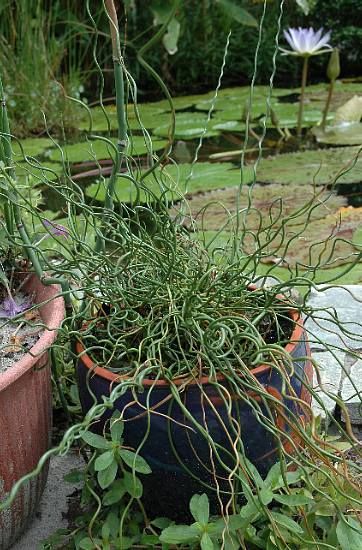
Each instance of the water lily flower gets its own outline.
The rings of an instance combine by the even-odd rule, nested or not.
[[[52,235],[61,237],[68,238],[68,230],[63,226],[59,224],[50,221],[46,219],[42,221],[44,225],[49,231]]]
[[[283,48],[280,48],[284,55],[291,55],[303,57],[308,57],[328,52],[333,49],[329,42],[331,35],[330,31],[323,35],[323,30],[321,27],[317,32],[311,27],[308,29],[299,27],[298,29],[292,28],[283,31],[284,36],[292,50],[287,50]]]
[[[302,134],[303,113],[305,89],[307,81],[308,67],[308,61],[310,57],[331,51],[333,47],[328,43],[332,32],[328,31],[324,36],[322,28],[315,32],[311,26],[309,29],[299,27],[298,29],[292,28],[283,31],[284,35],[292,50],[287,50],[283,48],[280,48],[284,55],[292,55],[303,58],[303,63],[301,89],[300,100],[297,124],[297,135],[299,139]]]
[[[18,303],[9,295],[3,302],[0,307],[0,318],[12,318],[21,313],[27,309],[32,305],[30,303],[27,299],[20,303]]]

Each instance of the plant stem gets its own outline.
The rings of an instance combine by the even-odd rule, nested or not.
[[[117,14],[115,9],[114,0],[105,0],[105,7],[107,15],[109,19],[111,39],[112,41],[112,52],[116,97],[116,102],[118,129],[118,138],[117,149],[113,164],[112,172],[110,176],[106,192],[104,208],[104,216],[106,219],[107,211],[113,210],[113,195],[118,173],[123,159],[125,149],[127,145],[127,127],[125,111],[125,98],[124,89],[123,66],[122,68],[123,61],[120,44],[119,35]],[[95,251],[98,252],[104,248],[104,236],[101,228],[101,231],[96,240]]]
[[[322,124],[321,125],[323,130],[325,130],[326,123],[327,117],[329,110],[333,93],[335,82],[335,80],[331,80],[330,83],[329,87],[328,94],[324,111],[323,116]]]
[[[306,87],[308,68],[308,64],[309,56],[305,56],[303,62],[302,76],[301,91],[299,109],[298,115],[297,130],[297,137],[300,138],[302,134],[303,111],[304,105],[305,87]]]

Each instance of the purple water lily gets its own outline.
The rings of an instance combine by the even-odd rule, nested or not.
[[[28,309],[32,305],[28,300],[24,300],[20,303],[17,303],[12,297],[8,296],[4,300],[0,306],[0,318],[12,318]]]
[[[42,221],[44,225],[49,231],[52,235],[61,237],[68,238],[68,230],[63,226],[54,222],[53,222],[46,219]]]
[[[330,30],[323,35],[323,30],[322,28],[316,31],[311,27],[308,29],[299,27],[298,29],[292,28],[283,31],[285,38],[293,51],[280,48],[284,55],[292,55],[304,57],[308,57],[328,52],[332,49],[332,46],[328,43],[330,39],[331,34]]]

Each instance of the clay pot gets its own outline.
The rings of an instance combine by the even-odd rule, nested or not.
[[[35,303],[48,302],[39,307],[41,317],[48,330],[44,331],[37,342],[28,353],[3,373],[0,374],[0,502],[5,498],[16,481],[34,469],[42,455],[48,450],[50,443],[52,420],[52,399],[50,365],[47,351],[54,341],[65,314],[63,297],[59,297],[60,286],[45,286],[33,275],[26,285],[26,290],[35,296]],[[46,482],[48,468],[44,467],[40,474],[23,485],[10,507],[0,512],[0,550],[5,550],[15,541],[26,527],[35,513]]]
[[[185,521],[190,498],[194,493],[207,492],[213,513],[219,513],[213,474],[211,474],[210,449],[204,437],[198,431],[192,430],[192,423],[172,397],[169,382],[162,380],[143,379],[143,391],[128,390],[115,402],[114,407],[121,411],[125,421],[124,432],[124,444],[136,449],[141,445],[140,453],[151,466],[152,474],[142,478],[144,489],[142,500],[151,517],[166,516],[178,521]],[[293,359],[294,373],[290,378],[291,389],[289,394],[299,398],[300,402],[283,395],[283,378],[276,368],[262,364],[250,371],[256,380],[275,400],[273,413],[275,425],[298,445],[298,437],[288,416],[294,414],[298,419],[298,423],[308,423],[311,397],[307,389],[312,380],[312,367],[308,342],[302,321],[293,309],[289,314],[296,326],[285,349]],[[200,426],[205,426],[213,441],[227,452],[220,451],[225,464],[233,461],[228,432],[232,433],[230,417],[219,389],[207,376],[196,380],[189,380],[185,386],[185,378],[172,381],[180,390],[179,394],[184,406]],[[246,455],[264,477],[278,458],[278,442],[259,420],[251,406],[236,395],[226,379],[220,373],[217,383],[225,387],[232,399],[232,410],[231,415],[240,426],[240,431]],[[94,363],[79,342],[77,348],[79,356],[77,370],[80,398],[84,413],[94,404],[94,396],[101,403],[103,396],[109,396],[115,384],[128,380]],[[219,487],[229,499],[230,486],[225,482],[225,470],[217,472]],[[113,411],[109,410],[93,427],[94,431],[101,433]],[[293,447],[288,439],[281,439],[286,451],[293,452]],[[258,395],[248,390],[246,385],[245,393],[260,402]],[[144,412],[150,409],[155,412],[149,416]]]

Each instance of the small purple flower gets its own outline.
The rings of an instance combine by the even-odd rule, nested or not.
[[[323,28],[316,31],[311,27],[308,29],[299,27],[298,29],[292,28],[283,31],[285,38],[293,51],[282,48],[279,49],[285,54],[305,57],[316,55],[330,51],[333,47],[328,43],[330,39],[331,33],[329,30],[323,37]]]
[[[52,235],[61,237],[68,238],[68,230],[63,226],[59,224],[50,221],[46,219],[42,221],[44,225],[49,231]]]
[[[31,304],[27,299],[20,303],[17,303],[13,298],[9,296],[9,297],[5,298],[3,302],[0,306],[0,318],[12,318],[21,313],[30,307]]]

